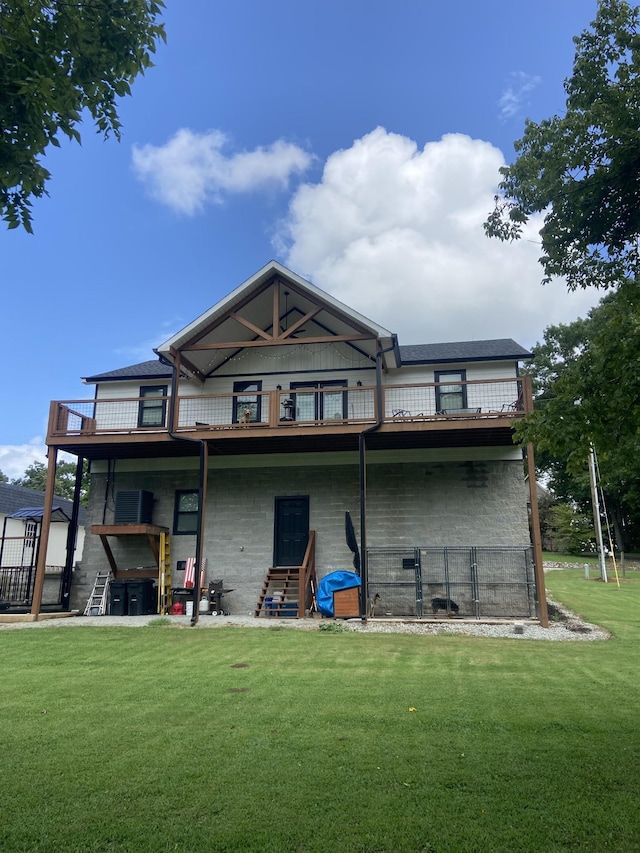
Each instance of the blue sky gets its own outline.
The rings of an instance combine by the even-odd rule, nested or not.
[[[181,0],[167,0],[167,45],[159,48],[155,67],[135,83],[132,96],[120,102],[123,142],[105,142],[85,123],[82,146],[65,142],[45,158],[53,176],[47,197],[34,205],[34,235],[0,230],[5,366],[0,379],[5,416],[0,426],[0,470],[17,477],[33,459],[43,460],[49,400],[92,396],[79,378],[152,358],[152,350],[274,257],[399,336],[401,344],[511,336],[531,348],[548,325],[581,317],[599,299],[596,293],[567,294],[562,281],[542,288],[535,221],[520,244],[508,246],[485,239],[480,225],[491,208],[501,163],[513,160],[513,142],[521,136],[525,118],[539,120],[564,109],[563,79],[571,73],[575,36],[594,18],[597,0],[450,0]]]

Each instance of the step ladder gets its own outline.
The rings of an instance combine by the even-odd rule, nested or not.
[[[107,614],[108,594],[109,582],[111,578],[111,571],[97,573],[93,589],[86,605],[83,616],[101,616]]]
[[[166,532],[161,532],[159,546],[159,567],[158,590],[158,613],[164,615],[169,614],[171,609],[171,567],[170,544],[170,535]]]

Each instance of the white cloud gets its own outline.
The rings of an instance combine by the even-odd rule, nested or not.
[[[510,74],[510,81],[499,100],[500,116],[504,119],[508,119],[517,115],[520,111],[528,102],[528,95],[541,81],[541,77],[531,75],[518,71]]]
[[[23,476],[25,469],[35,461],[46,463],[46,453],[47,449],[41,436],[38,436],[31,439],[27,444],[17,445],[0,445],[0,470],[10,479],[14,479]]]
[[[320,183],[301,185],[291,200],[288,218],[276,242],[288,266],[371,319],[397,333],[401,344],[512,337],[527,347],[540,340],[546,325],[573,321],[599,299],[593,292],[569,294],[561,281],[541,287],[542,269],[537,262],[539,218],[529,224],[525,238],[510,245],[486,238],[482,224],[493,205],[502,153],[489,143],[452,133],[419,149],[414,141],[379,127],[344,150],[337,151],[328,158]]]
[[[0,470],[11,480],[22,477],[26,469],[36,461],[48,465],[47,454],[48,449],[41,435],[31,438],[27,443],[20,445],[0,445]],[[77,457],[61,450],[58,455],[58,462],[77,462]]]
[[[294,144],[279,140],[266,147],[259,147],[253,150],[227,154],[222,151],[230,140],[222,131],[214,130],[199,134],[187,129],[181,129],[163,146],[145,145],[141,147],[134,146],[132,156],[134,169],[139,179],[146,184],[152,196],[180,213],[191,215],[201,211],[207,202],[220,203],[226,193],[245,193],[270,185],[286,188],[292,175],[305,171],[313,160],[310,154]]]

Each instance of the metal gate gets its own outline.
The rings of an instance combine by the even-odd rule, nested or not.
[[[375,617],[414,617],[450,615],[469,618],[531,618],[536,614],[536,590],[532,547],[454,547],[367,548],[368,592],[370,601],[376,600]]]
[[[16,612],[28,611],[32,606],[35,584],[37,559],[40,546],[40,529],[25,536],[3,536],[0,540],[0,610]],[[69,586],[70,572],[63,566],[46,565],[41,604],[43,609],[63,609],[64,589]]]

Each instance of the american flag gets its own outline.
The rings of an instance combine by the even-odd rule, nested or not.
[[[184,588],[193,588],[195,581],[195,557],[191,557],[186,560],[184,582]],[[200,588],[202,589],[205,584],[205,574],[207,566],[207,558],[202,558],[201,563]]]

